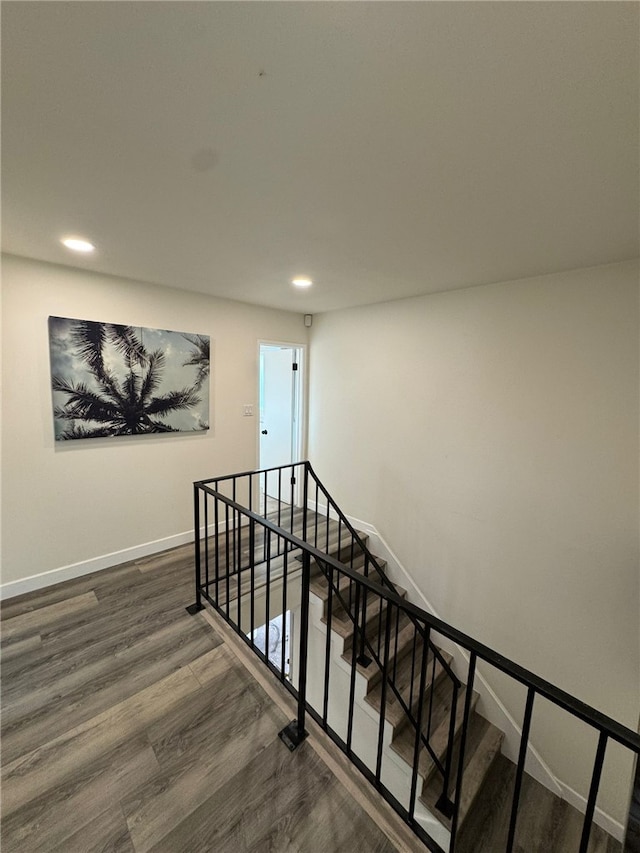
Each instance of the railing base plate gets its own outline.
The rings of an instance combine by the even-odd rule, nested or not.
[[[203,604],[195,603],[185,608],[190,615],[193,615],[198,612],[205,609]]]
[[[290,751],[293,751],[305,740],[309,733],[305,730],[300,734],[297,720],[293,720],[282,730],[278,733],[278,737],[280,738]]]
[[[448,818],[452,818],[454,811],[454,804],[444,793],[439,799],[436,804],[436,808],[443,814]]]

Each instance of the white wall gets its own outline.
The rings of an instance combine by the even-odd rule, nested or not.
[[[627,263],[317,315],[311,335],[309,458],[345,512],[374,524],[442,618],[633,728],[637,725],[640,693],[638,527],[639,374],[638,361],[638,266]],[[539,702],[533,729],[534,742],[562,781],[583,790],[593,754],[585,758],[593,739],[546,726],[552,714]],[[621,820],[626,794],[624,772],[612,763],[606,775],[614,789],[599,802]],[[524,698],[501,686],[501,694],[519,718]]]
[[[3,258],[2,338],[3,398],[2,464],[3,520],[2,582],[15,592],[23,587],[12,582],[79,563],[90,568],[119,560],[109,556],[148,543],[177,542],[176,538],[193,530],[192,481],[214,475],[249,469],[257,464],[258,394],[258,341],[262,339],[306,343],[308,335],[302,316],[12,257]],[[205,433],[54,442],[50,383],[47,318],[52,315],[169,329],[210,335],[212,344],[211,429]],[[244,403],[254,403],[255,417],[243,417]],[[60,571],[53,579],[65,577]]]

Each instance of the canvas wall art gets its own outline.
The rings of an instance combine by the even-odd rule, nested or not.
[[[210,338],[204,335],[51,316],[49,320],[49,336],[55,439],[62,440],[208,430],[209,424]]]

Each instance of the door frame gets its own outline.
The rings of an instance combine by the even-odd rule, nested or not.
[[[256,426],[256,470],[260,470],[261,466],[260,453],[260,433],[261,401],[260,397],[261,363],[260,355],[262,347],[280,347],[293,349],[298,352],[298,362],[296,397],[294,401],[294,416],[296,429],[293,434],[292,448],[293,464],[305,460],[307,447],[307,344],[289,341],[279,341],[259,339],[257,350],[257,396],[258,400]],[[296,504],[300,496],[296,493]]]

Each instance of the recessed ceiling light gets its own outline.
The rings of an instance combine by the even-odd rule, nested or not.
[[[301,288],[305,288],[310,287],[313,283],[311,279],[304,277],[300,277],[292,279],[292,284],[297,287]]]
[[[84,239],[77,237],[68,237],[61,240],[62,244],[69,249],[77,252],[88,253],[95,251],[95,246],[90,242]]]

